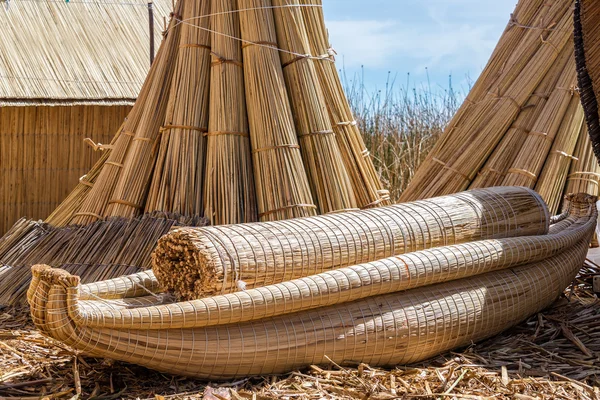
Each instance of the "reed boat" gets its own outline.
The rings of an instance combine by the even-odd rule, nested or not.
[[[161,283],[152,271],[81,286],[79,278],[59,269],[38,265],[32,268],[32,281],[27,294],[33,321],[42,332],[88,355],[127,361],[165,372],[209,379],[228,379],[245,376],[281,373],[315,364],[347,364],[367,363],[373,366],[390,366],[423,360],[442,352],[490,337],[514,325],[551,304],[576,275],[583,263],[597,220],[596,197],[581,194],[569,196],[567,213],[552,219],[550,227],[541,233],[522,236],[478,240],[397,254],[352,265],[342,266],[311,275],[243,290],[234,290],[193,300],[179,301],[169,292],[163,291]]]

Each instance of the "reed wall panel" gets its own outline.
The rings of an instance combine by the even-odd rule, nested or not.
[[[50,106],[0,107],[0,233],[4,234],[20,217],[43,219],[52,212],[76,185],[80,177],[86,174],[101,155],[82,142],[86,138],[92,138],[93,142],[109,143],[132,107],[126,106],[80,105],[82,106]]]

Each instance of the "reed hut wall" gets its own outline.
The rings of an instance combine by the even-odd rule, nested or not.
[[[84,143],[84,138],[90,138],[97,143],[109,143],[130,110],[128,105],[105,106],[99,105],[76,105],[74,106],[48,106],[0,107],[0,198],[0,234],[4,234],[20,217],[36,219],[44,219],[57,207],[98,159],[101,154]]]

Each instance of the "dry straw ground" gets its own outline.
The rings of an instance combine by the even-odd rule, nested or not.
[[[0,314],[0,396],[27,399],[50,398],[73,398],[116,399],[121,398],[162,399],[382,399],[600,399],[600,312],[598,297],[591,291],[591,277],[600,272],[600,267],[589,261],[582,270],[580,275],[553,306],[514,328],[494,338],[455,353],[448,353],[418,365],[400,366],[393,370],[373,369],[363,364],[351,369],[332,365],[315,366],[307,370],[280,376],[270,376],[223,383],[212,383],[166,375],[128,364],[82,357],[63,345],[44,337],[34,330],[25,309],[4,309]]]

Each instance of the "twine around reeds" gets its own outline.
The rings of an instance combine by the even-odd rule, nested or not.
[[[338,268],[437,246],[461,243],[480,239],[545,234],[548,228],[549,216],[546,206],[536,193],[526,188],[501,187],[472,191],[434,199],[356,212],[348,212],[288,221],[200,228],[183,228],[175,230],[161,239],[153,256],[153,271],[164,289],[174,290],[181,299],[192,299],[214,294],[228,293],[281,282]]]

